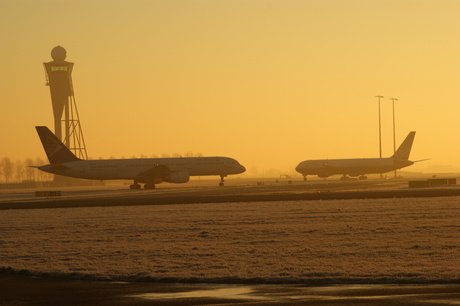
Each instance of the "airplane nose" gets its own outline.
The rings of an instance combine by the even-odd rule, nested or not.
[[[242,173],[246,171],[246,168],[244,166],[240,165],[240,173]]]

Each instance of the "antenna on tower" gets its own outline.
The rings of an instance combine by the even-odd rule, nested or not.
[[[52,49],[51,54],[53,61],[44,64],[46,74],[47,86],[49,86],[51,95],[54,117],[55,135],[78,157],[82,159],[88,159],[86,148],[74,94],[71,75],[74,63],[65,61],[67,54],[66,50],[62,46],[58,46]]]

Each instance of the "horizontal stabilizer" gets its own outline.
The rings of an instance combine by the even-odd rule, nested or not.
[[[419,162],[428,161],[426,160],[431,160],[431,158],[427,158],[429,159],[425,159],[413,161],[414,163]]]

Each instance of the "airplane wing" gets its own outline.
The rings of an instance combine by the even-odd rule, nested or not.
[[[140,181],[154,181],[160,179],[162,180],[163,178],[171,173],[171,171],[167,166],[163,165],[156,165],[156,166],[138,174],[137,177]]]

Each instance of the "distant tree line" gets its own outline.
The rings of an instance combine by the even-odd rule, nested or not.
[[[0,181],[6,183],[16,182],[31,181],[41,181],[52,180],[52,175],[39,170],[28,166],[39,166],[47,164],[43,159],[39,158],[34,159],[30,158],[24,160],[20,160],[12,161],[9,157],[5,157],[0,160]]]
[[[196,153],[191,152],[187,152],[183,154],[178,153],[168,154],[164,154],[164,153],[160,155],[152,154],[151,156],[143,155],[138,156],[134,155],[128,158],[161,158],[180,157],[201,157],[204,155],[200,152]],[[123,160],[126,157],[122,157]],[[113,159],[113,157],[110,158]]]

